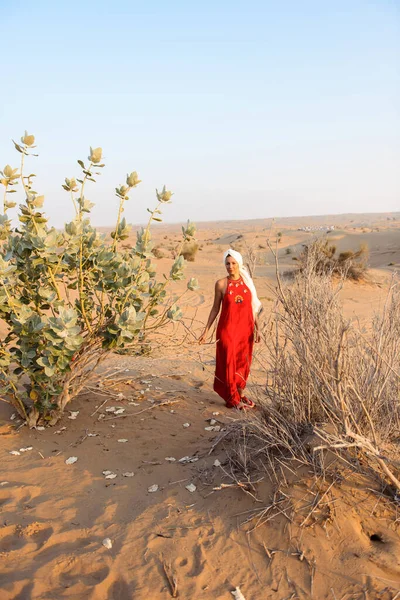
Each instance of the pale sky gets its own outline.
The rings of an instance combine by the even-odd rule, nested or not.
[[[103,146],[105,169],[98,183],[87,188],[86,196],[96,204],[92,219],[96,225],[113,225],[116,213],[115,186],[124,182],[127,172],[137,170],[143,182],[133,194],[124,216],[134,223],[146,221],[146,207],[155,204],[154,188],[165,185],[174,192],[173,203],[165,209],[165,221],[235,219],[352,212],[400,211],[400,0],[329,0],[234,1],[119,0],[109,1],[0,0],[1,34],[0,165],[18,166],[20,156],[14,150],[10,138],[19,139],[25,129],[36,136],[40,158],[30,160],[28,170],[37,174],[36,190],[46,196],[45,209],[55,227],[72,218],[73,212],[68,195],[61,188],[64,178],[80,174],[75,159],[87,157],[89,146]]]

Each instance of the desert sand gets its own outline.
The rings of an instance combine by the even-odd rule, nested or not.
[[[247,418],[225,408],[222,400],[213,393],[214,343],[199,347],[196,342],[211,307],[214,281],[224,275],[221,253],[234,243],[236,249],[253,248],[256,254],[255,283],[264,306],[264,335],[268,335],[268,317],[272,309],[276,267],[265,242],[281,233],[278,247],[281,272],[293,269],[293,255],[314,235],[327,235],[339,249],[355,249],[366,242],[370,253],[368,279],[363,283],[346,282],[341,294],[346,316],[365,321],[384,303],[387,285],[393,273],[400,268],[400,214],[345,215],[258,221],[200,223],[197,237],[200,247],[194,262],[187,264],[186,275],[199,279],[200,289],[183,299],[188,330],[183,345],[159,347],[153,357],[114,355],[99,373],[98,382],[70,404],[67,412],[57,426],[38,431],[20,427],[11,407],[0,402],[1,465],[0,472],[0,600],[92,599],[97,600],[161,600],[173,597],[174,580],[179,599],[228,600],[238,587],[246,600],[288,599],[389,600],[400,598],[400,517],[374,484],[343,472],[342,482],[334,490],[331,502],[320,502],[310,514],[313,498],[326,492],[325,481],[314,479],[304,468],[284,473],[286,493],[297,512],[288,512],[282,497],[282,510],[262,525],[255,519],[271,502],[274,490],[267,468],[250,495],[233,481],[228,462],[229,441],[224,440],[224,428],[233,421]],[[180,226],[161,225],[153,229],[153,240],[166,256],[156,260],[159,275],[170,270],[171,250],[179,239]],[[265,372],[263,358],[266,346],[262,342],[256,348],[248,390],[256,401],[262,399]],[[319,228],[335,226],[328,234]],[[73,464],[65,464],[70,457],[78,458]],[[176,291],[184,289],[184,282],[177,285]]]

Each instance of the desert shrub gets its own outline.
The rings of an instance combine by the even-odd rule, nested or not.
[[[291,247],[287,247],[285,250],[286,255],[291,255],[293,253],[293,249]]]
[[[345,319],[338,297],[339,288],[332,280],[331,275],[320,273],[318,257],[310,252],[303,269],[291,285],[284,286],[278,277],[276,305],[271,324],[272,335],[268,336],[269,355],[265,366],[267,373],[266,397],[262,402],[260,416],[249,421],[242,437],[254,440],[256,457],[262,453],[270,464],[285,457],[324,469],[324,473],[337,470],[337,461],[331,460],[333,455],[356,470],[367,470],[390,485],[387,489],[400,496],[399,468],[400,392],[400,281],[393,280],[383,311],[373,317],[370,327],[360,328],[358,322],[351,322]],[[331,456],[326,462],[324,456]]]
[[[365,244],[361,245],[358,251],[348,250],[337,254],[337,247],[325,239],[317,239],[305,246],[298,258],[298,267],[300,271],[304,270],[311,260],[315,268],[315,273],[319,275],[329,274],[332,275],[338,275],[345,279],[351,279],[357,281],[365,277],[367,270],[368,252],[368,248]]]
[[[254,244],[250,245],[246,241],[244,245],[243,256],[243,262],[245,266],[249,272],[251,277],[254,277],[255,273],[256,266],[258,262],[258,256],[255,249]]]
[[[90,149],[88,161],[77,160],[82,172],[79,178],[66,179],[63,187],[71,198],[75,213],[73,220],[66,224],[62,232],[50,227],[42,209],[44,198],[33,190],[33,175],[24,176],[24,162],[35,147],[35,136],[26,134],[14,146],[21,156],[20,169],[3,168],[0,181],[5,187],[4,213],[0,217],[0,318],[7,329],[7,335],[0,341],[0,380],[2,387],[2,399],[10,403],[32,427],[40,421],[56,422],[68,404],[88,382],[97,366],[111,351],[135,347],[146,342],[150,333],[180,319],[181,313],[176,304],[167,304],[166,289],[169,282],[183,279],[184,257],[177,258],[171,266],[169,277],[158,283],[152,258],[151,225],[153,221],[161,221],[161,208],[170,202],[172,193],[164,188],[157,195],[157,206],[151,210],[147,225],[137,233],[136,245],[131,249],[122,249],[122,241],[128,238],[130,228],[122,216],[130,192],[141,182],[136,172],[128,174],[125,185],[117,186],[118,215],[111,239],[101,234],[90,224],[90,212],[93,205],[84,194],[89,182],[94,182],[103,167],[101,148]],[[15,205],[9,198],[19,180],[22,184],[25,200],[19,207],[18,226],[14,227],[6,212]],[[196,230],[190,222],[183,229],[183,241],[190,242]],[[195,289],[198,283],[192,278],[188,283],[188,289]]]
[[[185,241],[182,247],[179,252],[179,255],[189,262],[194,262],[195,260],[196,255],[199,249],[199,245],[196,241],[190,240],[192,241]]]
[[[155,258],[160,259],[165,257],[165,254],[164,249],[159,246],[157,246],[152,249],[152,254],[153,254]]]

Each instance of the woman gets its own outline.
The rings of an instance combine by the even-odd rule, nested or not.
[[[217,329],[216,362],[214,389],[225,401],[227,407],[243,410],[255,407],[254,402],[245,396],[245,389],[252,359],[253,341],[259,342],[260,338],[258,328],[257,315],[261,307],[254,284],[247,270],[243,265],[243,259],[239,252],[229,249],[224,255],[224,263],[229,276],[216,282],[214,302],[204,331],[199,340],[200,345],[205,342],[207,335],[219,312],[222,304],[222,310]]]

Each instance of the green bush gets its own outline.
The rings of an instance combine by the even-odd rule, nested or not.
[[[4,211],[0,218],[0,317],[8,332],[0,344],[0,383],[2,387],[2,399],[13,405],[30,426],[35,426],[39,421],[53,424],[59,419],[68,403],[82,390],[98,365],[111,351],[132,348],[147,342],[149,334],[182,317],[180,308],[166,301],[166,289],[169,282],[183,279],[184,257],[178,257],[173,263],[168,277],[158,283],[152,259],[151,225],[153,221],[161,221],[161,207],[170,202],[172,193],[164,188],[157,195],[157,205],[150,213],[147,226],[138,231],[136,245],[131,249],[123,249],[121,242],[128,238],[130,229],[122,215],[130,193],[140,182],[136,172],[128,174],[125,185],[117,186],[118,212],[115,228],[108,239],[91,225],[90,212],[93,205],[84,194],[88,182],[94,182],[103,167],[101,148],[91,149],[87,162],[77,160],[82,172],[79,178],[66,179],[63,187],[71,197],[76,216],[60,231],[48,226],[47,219],[42,210],[44,199],[33,190],[33,174],[24,175],[24,162],[34,149],[35,137],[26,133],[14,146],[21,156],[20,170],[6,166],[0,174],[0,181],[4,187]],[[25,199],[19,207],[18,226],[14,227],[6,212],[17,204],[10,199],[19,180],[23,187]],[[182,243],[192,240],[196,228],[189,221],[183,229]],[[186,287],[190,290],[197,288],[197,280],[191,279]]]

